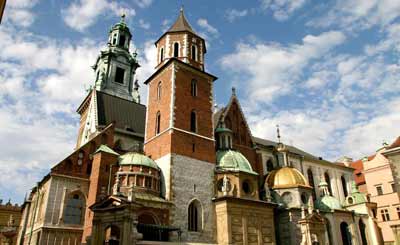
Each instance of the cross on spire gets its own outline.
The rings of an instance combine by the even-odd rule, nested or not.
[[[281,143],[281,138],[279,124],[276,125],[277,131],[278,144],[279,143]]]

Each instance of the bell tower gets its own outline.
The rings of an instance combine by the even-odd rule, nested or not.
[[[137,82],[134,82],[136,71],[139,65],[136,59],[137,54],[129,51],[132,35],[128,27],[125,22],[125,15],[122,15],[120,21],[113,26],[109,32],[109,36],[106,50],[102,50],[96,61],[95,65],[93,67],[96,75],[95,84],[95,89],[115,96],[139,103],[140,101]]]
[[[186,19],[182,8],[178,17],[171,28],[158,39],[155,44],[158,52],[158,62],[155,73],[144,82],[148,85],[148,99],[145,142],[144,148],[147,155],[154,159],[162,170],[164,178],[162,193],[166,199],[176,204],[170,216],[170,225],[181,228],[182,232],[182,241],[188,240],[202,242],[210,242],[215,240],[212,227],[215,217],[211,200],[213,196],[214,169],[216,160],[215,153],[215,143],[213,133],[213,83],[218,78],[204,71],[205,40],[195,33]]]

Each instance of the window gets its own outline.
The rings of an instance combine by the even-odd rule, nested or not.
[[[396,211],[398,216],[398,219],[400,219],[400,207],[396,207]]]
[[[197,95],[197,82],[194,78],[191,82],[191,95],[194,97],[198,96]]]
[[[312,190],[312,197],[315,202],[316,199],[316,195],[315,186],[314,182],[313,173],[310,167],[307,171],[307,175],[309,184],[313,189]]]
[[[197,131],[197,127],[196,123],[197,124],[196,120],[197,120],[196,116],[196,112],[193,110],[190,115],[190,130],[191,132],[195,132]]]
[[[273,164],[271,159],[268,159],[266,163],[266,168],[268,173],[269,172],[273,170]]]
[[[246,180],[242,182],[242,188],[245,194],[251,194],[252,190],[250,182],[247,180]]]
[[[162,47],[160,50],[160,62],[162,62],[164,58],[164,50]]]
[[[373,217],[376,218],[377,217],[377,213],[376,209],[372,209]]]
[[[157,100],[160,100],[161,99],[162,91],[162,85],[161,80],[158,84],[157,89]]]
[[[197,60],[196,47],[195,45],[192,45],[192,50],[191,54],[192,58],[191,56],[192,60],[194,60],[196,61]]]
[[[157,136],[160,132],[160,124],[161,116],[159,110],[156,115],[156,127],[155,132],[156,130],[156,134]]]
[[[348,195],[347,186],[346,181],[344,177],[345,176],[341,176],[341,180],[344,196],[347,197]]]
[[[174,43],[174,57],[179,57],[179,43]]]
[[[115,82],[118,83],[123,84],[124,82],[124,78],[125,70],[123,68],[117,67],[116,66]]]
[[[395,183],[391,183],[391,187],[393,192],[397,192],[396,186]]]
[[[113,35],[113,39],[112,44],[115,45],[116,43],[117,38],[117,34],[116,33]]]
[[[202,225],[201,214],[201,207],[199,201],[195,200],[191,202],[188,209],[188,230],[191,231],[200,231]]]
[[[333,195],[331,185],[330,177],[328,173],[329,172],[325,172],[324,176],[325,178],[326,183],[328,184],[328,188],[330,195],[334,196]]]
[[[387,209],[381,209],[381,214],[383,222],[384,221],[390,221],[390,218],[389,213]]]
[[[152,186],[152,179],[149,177],[145,177],[145,187],[147,188],[151,188]]]
[[[120,35],[119,42],[119,46],[124,46],[125,44],[125,39],[126,39],[124,35]]]
[[[78,194],[74,194],[68,199],[66,203],[66,207],[64,213],[64,223],[69,224],[81,224],[83,212],[84,210],[84,202],[83,198],[79,195]]]
[[[383,195],[383,191],[382,186],[376,186],[377,195]]]

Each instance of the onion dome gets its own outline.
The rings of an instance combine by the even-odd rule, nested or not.
[[[346,206],[358,204],[364,203],[368,202],[368,200],[365,194],[361,193],[360,192],[358,189],[356,184],[354,180],[352,183],[352,189],[351,194],[346,197]]]
[[[243,172],[255,175],[259,175],[257,173],[253,171],[251,165],[244,155],[239,152],[240,151],[230,150],[220,150],[218,151],[217,152],[217,170],[230,171],[239,172]]]
[[[302,187],[311,188],[308,184],[306,179],[301,172],[296,169],[292,167],[284,167],[279,169],[271,171],[271,172],[267,177],[265,181],[269,187],[274,189],[279,188],[283,188]]]
[[[336,198],[330,195],[328,188],[328,185],[323,179],[319,185],[319,186],[322,190],[323,196],[317,199],[315,203],[315,208],[325,212],[330,212],[333,210],[338,210],[342,209],[342,205],[341,205],[339,200]]]
[[[119,157],[119,163],[121,166],[126,165],[131,165],[142,166],[156,169],[158,170],[159,168],[155,161],[154,161],[150,158],[140,153],[134,152],[129,152]]]

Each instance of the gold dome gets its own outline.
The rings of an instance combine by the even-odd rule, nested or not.
[[[273,170],[266,178],[266,182],[270,188],[283,188],[302,187],[311,188],[308,184],[306,179],[301,172],[296,169],[292,167],[284,167],[277,170]]]

